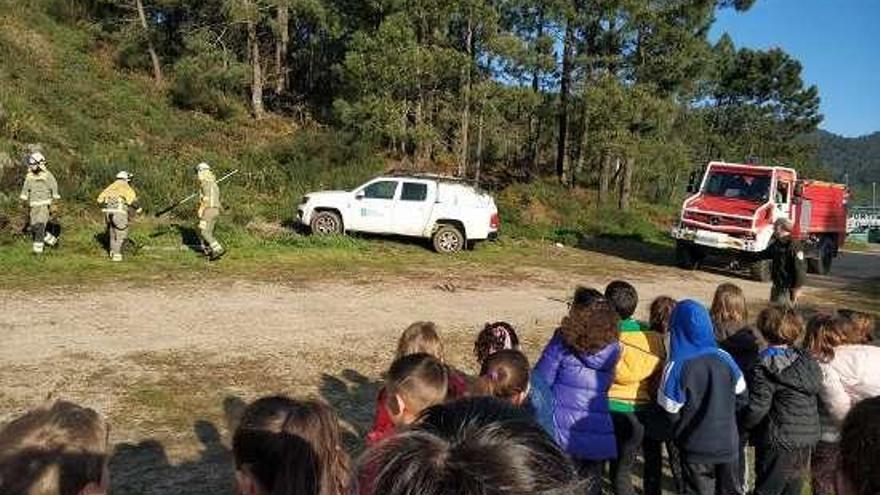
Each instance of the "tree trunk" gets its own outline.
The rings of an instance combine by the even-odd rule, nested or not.
[[[144,31],[145,37],[147,41],[147,46],[153,69],[155,83],[159,86],[163,85],[164,81],[160,60],[154,46],[148,24],[142,0],[135,0],[136,7],[141,25]]]
[[[575,167],[571,179],[571,185],[575,186],[575,179],[582,174],[584,169],[584,165],[588,143],[589,119],[586,95],[586,91],[585,89],[581,111],[581,123],[580,136],[578,146],[578,152]]]
[[[531,172],[537,175],[539,171],[539,144],[541,128],[539,119],[537,117],[537,112],[540,107],[540,102],[539,106],[532,111],[528,121],[529,129],[529,161],[531,168]],[[544,12],[543,5],[538,5],[536,41],[544,36]],[[540,85],[540,80],[541,72],[537,64],[533,71],[531,84],[533,93],[537,95],[541,94]]]
[[[476,157],[475,180],[478,187],[480,183],[482,162],[483,144],[483,134],[484,126],[483,113],[481,110],[478,116],[478,132],[476,150]]]
[[[289,39],[289,7],[286,0],[279,0],[277,10],[277,22],[279,31],[279,35],[276,44],[275,61],[276,67],[275,94],[280,95],[287,87],[287,81],[288,77],[287,68],[287,63]]]
[[[264,117],[263,94],[263,87],[264,83],[260,55],[259,39],[257,39],[256,24],[256,19],[249,17],[247,22],[248,44],[251,59],[252,71],[251,99],[255,119],[259,120]],[[245,2],[251,7],[251,3],[249,0]]]
[[[602,157],[599,178],[598,205],[603,205],[608,201],[611,173],[611,168],[612,156],[607,150]]]
[[[560,105],[558,121],[558,132],[556,164],[556,171],[558,179],[561,183],[566,183],[566,177],[568,172],[569,162],[567,146],[568,136],[568,124],[569,98],[574,51],[574,30],[571,20],[566,23],[563,51],[560,97]]]
[[[468,61],[462,69],[463,89],[463,105],[461,121],[459,161],[459,168],[458,173],[459,177],[465,177],[467,172],[469,148],[469,134],[472,78],[471,77],[471,65],[473,58],[473,26],[470,13],[467,22],[465,37],[465,43],[468,56]]]
[[[618,206],[620,210],[625,210],[629,209],[632,177],[634,167],[635,159],[634,157],[628,157],[621,162],[622,170],[619,185],[619,197]]]

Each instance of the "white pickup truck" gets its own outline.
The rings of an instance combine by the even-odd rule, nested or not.
[[[455,253],[479,241],[496,238],[499,227],[499,217],[495,201],[489,194],[458,179],[433,175],[412,174],[379,176],[350,191],[322,191],[307,194],[297,208],[298,220],[316,235],[342,234],[348,231],[417,237],[431,239],[435,250],[441,253]]]

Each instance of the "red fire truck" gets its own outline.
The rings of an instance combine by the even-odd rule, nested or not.
[[[767,248],[772,239],[774,221],[782,217],[791,219],[794,225],[794,236],[804,243],[809,272],[823,274],[829,273],[832,261],[845,241],[847,216],[846,211],[847,190],[844,185],[798,178],[796,171],[792,168],[710,162],[699,185],[694,175],[687,191],[693,194],[684,201],[679,222],[671,232],[676,241],[676,258],[680,266],[694,270],[708,256],[727,258],[733,266],[748,267],[753,278],[764,281],[769,280],[769,262],[757,256]]]

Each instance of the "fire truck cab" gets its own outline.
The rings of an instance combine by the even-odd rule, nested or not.
[[[707,167],[700,183],[693,177],[687,191],[692,194],[684,201],[678,223],[670,232],[676,240],[676,257],[679,265],[694,270],[707,256],[724,257],[734,265],[748,266],[754,279],[769,280],[769,263],[758,255],[766,249],[772,240],[774,222],[779,218],[789,218],[794,224],[793,235],[804,243],[809,270],[814,273],[827,274],[845,239],[846,233],[846,187],[838,184],[800,179],[793,168],[711,162]]]

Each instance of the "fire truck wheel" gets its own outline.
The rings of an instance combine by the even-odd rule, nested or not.
[[[819,244],[818,253],[818,258],[807,258],[807,267],[809,272],[821,275],[827,275],[830,271],[833,258],[833,243],[832,239],[828,237],[824,237]]]
[[[770,260],[760,260],[752,263],[750,267],[750,272],[753,279],[758,281],[765,282],[769,281],[771,277],[771,272],[770,268],[771,264]]]

